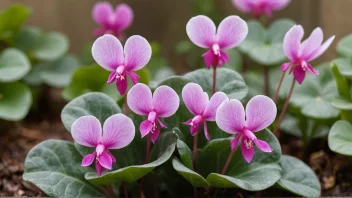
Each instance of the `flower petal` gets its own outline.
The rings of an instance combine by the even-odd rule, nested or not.
[[[274,120],[275,120],[277,113],[277,109],[275,104],[272,99],[266,96],[262,95],[258,95],[254,97],[247,103],[246,110],[246,128],[251,131],[254,132],[260,131],[271,125]]]
[[[101,138],[102,132],[100,121],[95,117],[90,115],[86,116],[83,116],[74,121],[74,122],[71,127],[71,133],[74,140],[78,143],[84,146],[91,147],[96,147]]]
[[[186,106],[190,111],[193,115],[200,115],[203,113],[209,102],[208,94],[205,92],[203,92],[203,90],[200,85],[199,85],[195,83],[190,83],[186,84],[182,91],[182,97],[184,102]]]
[[[249,163],[252,161],[254,154],[254,147],[252,146],[251,148],[247,149],[245,145],[244,141],[248,139],[244,138],[242,138],[241,147],[241,151],[243,156],[245,160]]]
[[[302,58],[305,59],[311,55],[315,50],[319,48],[322,43],[323,39],[323,33],[321,28],[319,27],[317,28],[315,28],[311,34],[301,45],[301,50]]]
[[[248,33],[248,28],[247,24],[244,20],[237,16],[228,16],[220,23],[218,28],[216,37],[218,44],[222,50],[223,49],[234,48],[244,41]]]
[[[133,84],[137,84],[139,80],[140,77],[134,72],[129,72],[128,75],[130,76],[131,80],[133,83]]]
[[[211,48],[213,44],[215,44],[216,27],[214,23],[211,19],[206,16],[202,15],[200,15],[190,19],[186,26],[186,31],[189,38],[194,44],[200,47],[205,48]]]
[[[278,10],[282,9],[287,6],[290,2],[292,0],[267,0],[267,1],[269,4],[271,9],[274,10]]]
[[[294,60],[299,57],[300,48],[300,44],[302,39],[304,35],[304,31],[302,26],[300,25],[295,25],[287,32],[284,38],[283,47],[285,54],[290,60]]]
[[[135,85],[129,90],[129,91],[127,95],[127,102],[130,109],[135,113],[141,115],[148,115],[153,109],[152,97],[152,93],[149,87],[144,84],[139,83]]]
[[[154,144],[155,144],[159,136],[160,132],[160,128],[158,126],[153,133],[149,133],[152,141],[153,143]]]
[[[283,72],[287,70],[292,64],[293,63],[289,62],[287,63],[283,63],[280,68],[280,71]]]
[[[96,37],[99,37],[104,35],[106,31],[105,29],[101,28],[97,28],[93,31],[93,35]]]
[[[305,78],[306,73],[302,68],[301,66],[296,66],[293,71],[293,74],[296,81],[300,84],[302,83]]]
[[[330,37],[327,41],[326,41],[317,49],[308,57],[307,58],[307,62],[311,61],[317,58],[323,54],[328,48],[331,45],[335,38],[335,36]]]
[[[117,149],[122,148],[126,146],[131,143],[135,135],[135,127],[131,119],[128,117],[122,114],[115,114],[106,119],[106,120],[103,126],[103,133],[102,142],[105,146],[106,149]]]
[[[250,4],[248,0],[232,0],[233,5],[238,8],[241,12],[247,13],[251,11],[252,10],[252,6]]]
[[[203,122],[204,126],[204,133],[207,140],[210,140],[210,136],[209,135],[206,121]]]
[[[203,119],[209,121],[215,121],[216,116],[216,112],[218,108],[224,101],[229,100],[229,99],[225,93],[221,92],[216,92],[211,98],[208,104],[203,113]]]
[[[99,161],[97,161],[96,164],[96,170],[98,174],[98,176],[101,176],[104,169],[104,167],[100,165]]]
[[[94,5],[92,13],[92,18],[93,16],[94,21],[101,25],[105,27],[108,27],[110,24],[110,18],[113,14],[113,9],[110,3],[106,2],[99,2]]]
[[[253,141],[260,150],[264,152],[272,152],[272,150],[267,142],[257,139],[253,140]]]
[[[89,154],[83,157],[81,166],[86,167],[86,166],[90,166],[93,162],[95,158],[96,154],[95,150],[92,154]]]
[[[238,136],[237,134],[235,138],[231,140],[230,145],[231,145],[231,149],[232,151],[236,149],[237,146],[241,136],[242,136],[242,134],[238,134]]]
[[[234,134],[242,131],[244,126],[245,126],[245,113],[244,108],[242,104],[239,100],[233,99],[232,99],[228,101],[224,101],[219,107],[216,113],[216,122],[219,128],[224,131],[231,134]]]
[[[112,168],[112,159],[108,153],[104,152],[103,152],[101,156],[98,157],[98,160],[101,166],[107,169],[111,170]]]
[[[208,69],[212,66],[216,67],[218,63],[217,58],[214,54],[211,48],[210,50],[209,50],[203,54],[202,55],[202,56],[204,59],[206,65]]]
[[[115,71],[117,67],[124,64],[124,60],[123,49],[120,41],[114,36],[109,34],[105,34],[97,39],[96,40],[93,44],[92,49],[92,55],[94,59],[100,66],[109,71]]]
[[[126,75],[124,79],[117,79],[116,82],[116,87],[118,90],[120,94],[120,95],[124,95],[128,86],[128,82],[126,78]]]
[[[145,38],[138,35],[135,35],[128,38],[125,44],[124,50],[125,58],[125,65],[127,70],[130,71],[135,71],[140,69],[144,67],[149,61],[151,57],[152,53],[151,47],[149,43]]]
[[[167,86],[159,86],[154,92],[152,102],[153,102],[154,110],[156,110],[158,118],[159,117],[169,117],[174,114],[177,110],[179,106],[180,102],[179,96],[177,94],[173,89]]]
[[[115,12],[116,22],[115,20],[114,26],[116,26],[119,30],[123,30],[127,28],[132,24],[133,18],[134,17],[133,10],[126,4],[122,3],[117,6]]]
[[[307,65],[307,71],[308,71],[313,74],[315,75],[319,75],[319,71],[315,70],[312,65],[308,64]]]
[[[151,132],[153,125],[152,127],[152,122],[148,120],[144,120],[140,125],[141,138],[143,138]]]

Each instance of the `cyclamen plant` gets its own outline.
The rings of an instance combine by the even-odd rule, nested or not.
[[[123,33],[123,31],[129,27],[132,23],[134,15],[132,9],[126,4],[120,4],[116,7],[115,11],[109,2],[98,2],[94,7],[92,13],[93,19],[94,19],[96,23],[100,25],[100,27],[94,30],[94,35],[97,37],[101,36],[105,34],[111,34],[115,36],[120,39],[124,39],[125,37]]]
[[[235,7],[236,7],[242,12],[246,13],[250,13],[251,12],[254,18],[258,18],[262,15],[271,16],[273,11],[280,10],[287,6],[290,2],[290,0],[232,0],[233,3]]]
[[[104,168],[111,170],[112,168],[112,163],[116,162],[116,158],[109,152],[109,149],[119,149],[125,147],[131,143],[135,135],[135,128],[133,123],[131,119],[126,116],[122,114],[117,114],[108,118],[105,122],[102,130],[100,122],[96,117],[92,116],[84,116],[79,118],[72,124],[72,128],[71,130],[73,139],[78,143],[84,146],[96,148],[94,152],[85,156],[82,161],[82,166],[90,166],[93,162],[96,158],[96,165],[95,163],[96,170],[99,176],[101,176]]]

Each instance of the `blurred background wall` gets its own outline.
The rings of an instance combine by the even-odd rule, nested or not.
[[[114,5],[123,2],[128,4],[134,9],[135,17],[132,27],[127,31],[127,35],[135,34],[139,34],[145,37],[149,40],[159,41],[162,45],[163,53],[171,59],[173,64],[178,64],[177,57],[173,56],[173,50],[176,42],[187,38],[185,27],[187,22],[193,14],[193,0],[108,0]],[[96,26],[91,17],[91,9],[98,0],[0,0],[0,11],[13,3],[20,3],[32,8],[34,12],[26,24],[39,26],[47,31],[53,30],[62,32],[69,37],[71,44],[71,52],[76,53],[80,52],[84,44],[93,41],[92,31]],[[333,34],[337,36],[334,44],[324,56],[323,60],[335,57],[335,47],[338,40],[342,37],[352,32],[352,0],[292,0],[291,4],[283,10],[274,13],[274,19],[285,17],[290,18],[304,26],[306,32],[310,33],[315,27],[321,26],[325,34],[325,38]],[[216,0],[216,9],[224,15],[230,15],[235,14],[245,18],[249,18],[249,16],[242,14],[231,4],[231,0]]]

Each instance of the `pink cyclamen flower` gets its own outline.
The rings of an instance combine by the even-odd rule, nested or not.
[[[254,18],[258,18],[263,14],[267,15],[268,16],[272,16],[272,12],[278,10],[282,9],[287,6],[290,2],[290,0],[232,0],[234,6],[238,8],[241,12],[247,13],[251,12],[253,14]]]
[[[303,81],[307,71],[315,75],[319,75],[319,72],[313,68],[309,62],[317,58],[323,54],[331,44],[336,36],[331,36],[328,40],[323,43],[323,33],[320,27],[316,28],[306,40],[302,44],[301,41],[304,35],[304,31],[301,25],[295,25],[286,33],[283,44],[283,50],[286,55],[290,60],[290,62],[282,64],[281,69],[282,72],[286,71],[290,66],[291,68],[289,74],[293,73],[294,77],[300,85]]]
[[[179,106],[180,101],[178,96],[176,92],[171,88],[167,86],[160,86],[155,90],[153,96],[149,87],[144,84],[138,83],[132,87],[128,93],[127,97],[127,101],[128,105],[132,111],[139,115],[147,116],[147,119],[143,121],[140,125],[140,130],[142,138],[149,134],[153,143],[155,143],[160,133],[160,127],[165,128],[167,127],[161,122],[159,118],[164,118],[172,116],[177,110]]]
[[[138,83],[139,76],[134,72],[144,67],[149,61],[152,53],[150,45],[146,39],[140,36],[136,35],[129,37],[126,42],[123,49],[121,42],[115,37],[111,35],[107,34],[106,35],[99,37],[94,43],[92,47],[92,53],[93,57],[98,64],[105,69],[111,72],[107,82],[109,84],[113,83],[116,79],[116,85],[119,92],[122,96],[124,94],[128,86],[127,75],[129,76],[134,84]]]
[[[214,67],[223,65],[229,61],[229,56],[222,50],[233,48],[237,46],[244,40],[248,33],[248,26],[244,20],[237,16],[230,16],[224,19],[220,24],[217,30],[215,25],[213,21],[206,16],[201,15],[191,18],[186,27],[187,34],[190,40],[196,45],[202,48],[210,49],[202,55],[204,57],[206,65],[209,69],[211,65]]]
[[[96,158],[96,170],[99,176],[101,176],[104,168],[111,170],[112,168],[112,163],[116,161],[115,157],[109,152],[109,149],[119,149],[124,147],[130,144],[134,138],[135,132],[135,128],[133,123],[131,119],[126,116],[122,114],[116,114],[106,119],[102,129],[101,125],[99,121],[96,117],[90,115],[88,116],[84,116],[79,118],[72,124],[71,131],[73,139],[79,144],[89,147],[96,147],[95,151],[91,154],[84,156],[81,166],[90,166],[93,162]]]
[[[189,110],[195,117],[183,123],[183,124],[190,125],[190,131],[192,136],[196,135],[198,131],[201,124],[204,124],[204,133],[206,138],[210,141],[210,137],[208,133],[207,126],[207,121],[215,121],[215,117],[217,109],[222,102],[229,100],[226,94],[222,92],[216,92],[210,99],[207,93],[203,91],[202,87],[195,83],[189,83],[182,89],[182,97],[184,102],[186,106]]]
[[[241,102],[235,99],[232,99],[221,104],[216,114],[216,122],[219,128],[228,133],[237,135],[231,142],[231,149],[234,150],[237,146],[239,141],[241,141],[241,151],[244,158],[249,164],[253,158],[254,152],[254,144],[261,150],[264,152],[272,152],[272,150],[268,144],[264,141],[257,139],[254,133],[262,130],[268,127],[275,120],[277,112],[276,105],[268,96],[259,95],[252,98],[248,103],[245,111],[243,106]]]
[[[132,23],[133,19],[133,12],[131,8],[126,4],[119,4],[114,11],[113,8],[110,3],[106,2],[98,2],[100,3],[96,3],[93,9],[92,15],[95,22],[99,24],[100,26],[101,27],[94,30],[94,35],[97,37],[101,36],[105,34],[111,34],[121,39],[123,39],[124,38],[123,31],[129,27]]]

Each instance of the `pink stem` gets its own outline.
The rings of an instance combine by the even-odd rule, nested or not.
[[[284,117],[284,115],[287,109],[289,102],[291,96],[294,88],[295,83],[295,79],[294,78],[288,95],[284,104],[284,106],[280,114],[279,120],[274,130],[274,135],[275,133],[276,137],[279,137],[280,133],[279,135],[279,129],[282,121]]]
[[[216,91],[216,67],[217,69],[216,65],[214,68],[213,66],[213,82],[212,89],[212,93],[213,95]]]
[[[273,101],[276,103],[280,89],[281,89],[281,86],[285,76],[286,72],[287,71],[284,71],[281,76],[279,83],[274,96]]]
[[[197,146],[199,132],[198,131],[194,137],[193,148],[193,153],[192,158],[194,170],[197,172],[196,163]]]
[[[151,138],[149,134],[148,134],[146,138],[146,150],[145,163],[146,165],[149,161],[150,150],[151,144]]]
[[[228,157],[224,166],[221,172],[222,175],[225,175],[229,165],[234,154],[236,149],[232,150]]]

